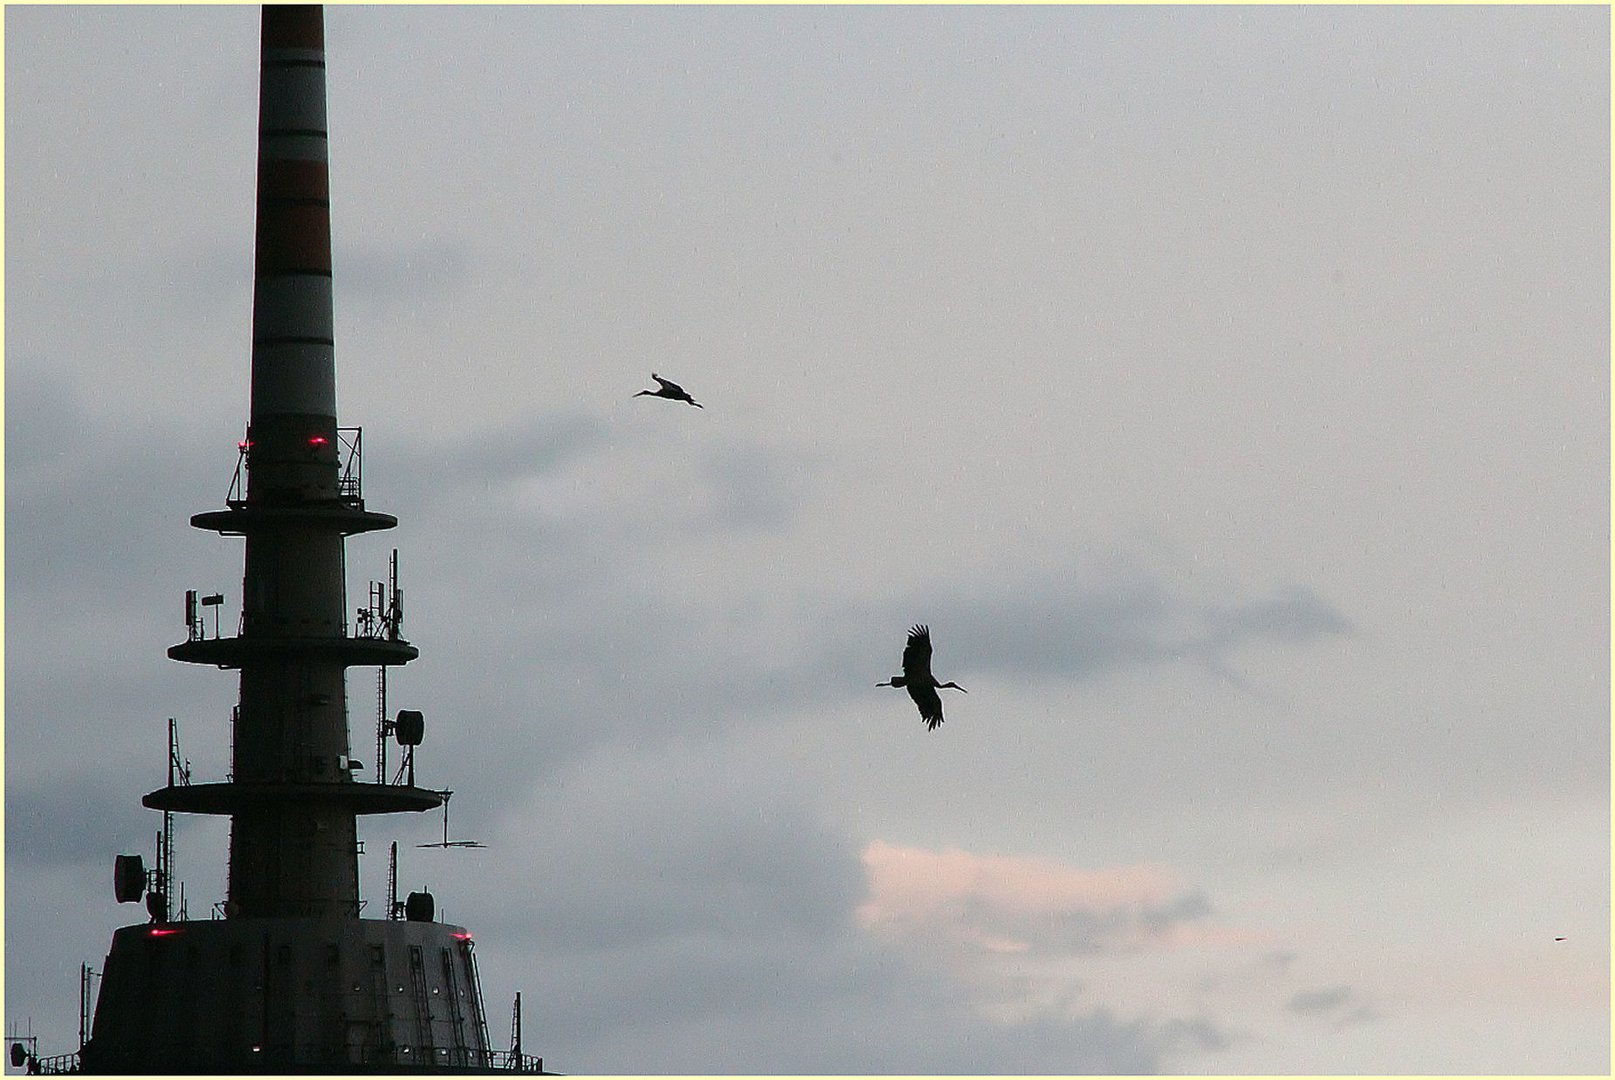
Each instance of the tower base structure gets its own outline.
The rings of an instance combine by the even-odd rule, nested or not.
[[[240,918],[133,925],[116,930],[105,964],[92,1037],[79,1054],[83,1071],[98,1073],[171,1073],[539,1072],[541,1062],[490,1048],[471,935],[459,926],[431,921],[343,919]]]

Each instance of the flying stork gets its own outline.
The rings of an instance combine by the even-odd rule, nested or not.
[[[930,665],[932,649],[928,626],[916,625],[910,630],[902,658],[903,676],[893,676],[890,681],[875,684],[879,686],[906,687],[929,731],[934,730],[944,721],[941,700],[937,691],[941,688],[952,688],[968,692],[953,682],[939,683],[932,674]]]
[[[677,384],[663,378],[653,372],[652,376],[659,384],[659,388],[655,390],[643,390],[632,396],[641,396],[645,395],[662,397],[672,400],[686,402],[698,408],[704,408],[699,403],[694,401],[688,393]]]

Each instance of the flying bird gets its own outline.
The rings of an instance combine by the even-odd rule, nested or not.
[[[968,692],[953,682],[939,683],[933,676],[930,665],[932,649],[928,626],[916,625],[910,630],[902,660],[903,674],[875,685],[906,688],[928,729],[935,730],[944,721],[941,700],[937,691],[941,688],[952,688]]]
[[[632,396],[656,396],[677,401],[683,401],[698,408],[705,408],[697,402],[679,385],[663,378],[653,372],[652,377],[659,383],[659,388],[655,390],[643,390]]]

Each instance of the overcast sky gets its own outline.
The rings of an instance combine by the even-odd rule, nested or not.
[[[1610,1064],[1609,11],[1605,8],[337,8],[326,13],[340,421],[364,427],[364,499],[401,526],[348,544],[350,610],[398,549],[414,663],[391,674],[389,706],[426,713],[420,782],[455,789],[449,831],[486,849],[431,850],[442,815],[364,820],[361,886],[379,916],[389,840],[401,841],[401,886],[432,889],[443,915],[475,932],[494,1041],[506,1043],[511,996],[523,991],[525,1048],[564,1072],[1607,1072]],[[163,783],[166,718],[175,716],[198,781],[226,773],[233,674],[169,661],[187,587],[225,593],[227,625],[239,613],[241,542],[189,528],[188,515],[223,506],[247,414],[258,47],[256,8],[5,8],[5,1005],[7,1024],[31,1022],[47,1053],[74,1049],[79,963],[100,967],[113,929],[144,914],[112,901],[112,856],[151,850],[160,819],[138,797]],[[913,622],[930,624],[938,676],[964,684],[933,733],[890,678]],[[224,897],[226,822],[182,819],[176,867],[194,918]],[[374,765],[375,671],[348,674],[354,756]],[[706,408],[632,396],[656,371],[685,385]]]

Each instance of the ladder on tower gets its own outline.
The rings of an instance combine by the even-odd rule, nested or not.
[[[379,666],[377,674],[377,720],[376,783],[383,784],[387,782],[386,748],[387,726],[386,722],[387,702],[387,666]]]
[[[468,1066],[473,1064],[466,1052],[465,1014],[461,1007],[462,990],[451,950],[444,948],[441,953],[443,972],[448,999],[448,1010],[451,1029],[451,1043],[459,1060],[450,1063],[459,1066]],[[478,1066],[486,1062],[477,1061]]]
[[[432,1037],[432,1021],[425,978],[423,952],[421,946],[411,945],[409,949],[409,960],[412,995],[415,1007],[416,1052],[423,1055],[416,1064],[423,1068],[431,1066],[434,1041]]]
[[[465,953],[467,969],[469,973],[471,998],[470,1003],[473,1023],[479,1039],[479,1054],[483,1060],[478,1063],[482,1067],[488,1067],[490,1063],[489,1048],[489,1033],[487,1021],[483,1006],[482,989],[472,941],[468,937],[461,940],[461,947]]]
[[[372,945],[370,972],[371,1010],[374,1035],[367,1043],[363,1057],[363,1064],[381,1063],[386,1064],[397,1064],[397,1049],[392,1021],[396,1018],[392,1004],[382,944]]]

